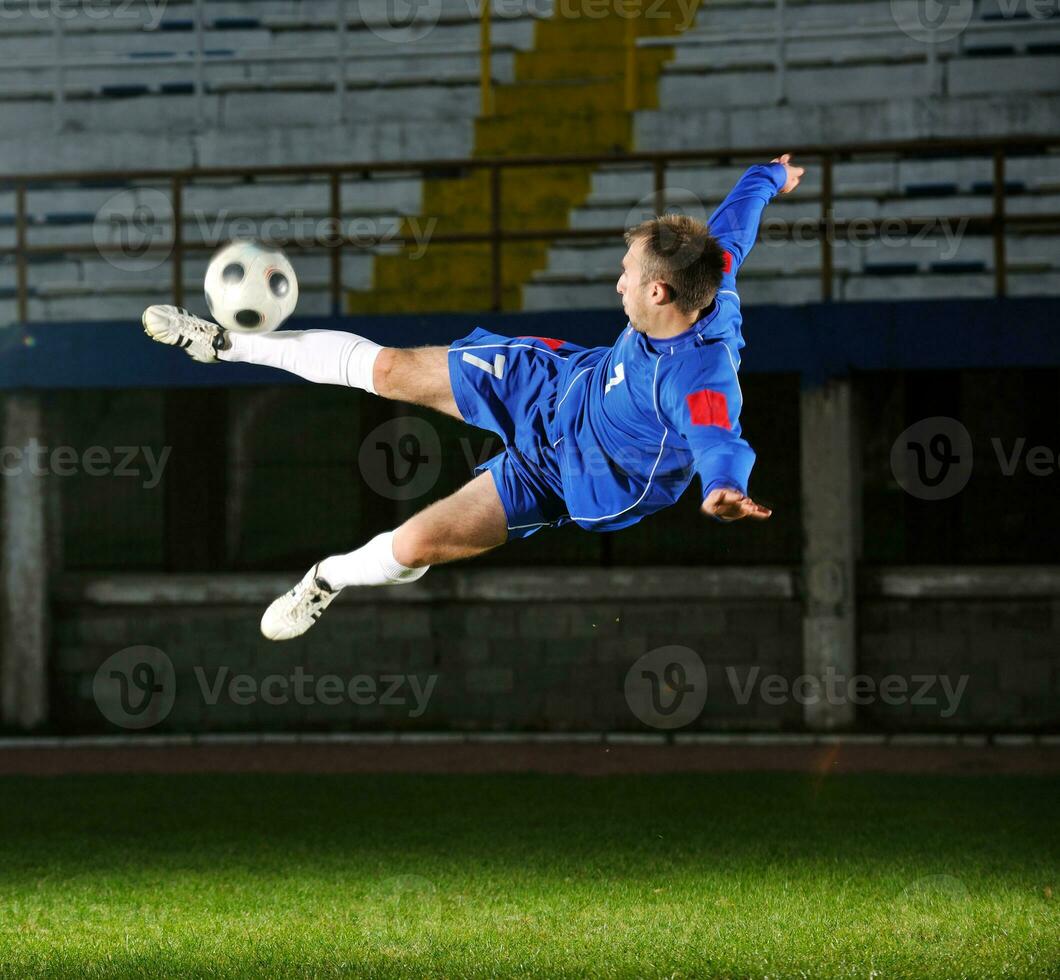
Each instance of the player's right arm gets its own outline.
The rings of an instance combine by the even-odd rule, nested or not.
[[[710,218],[708,224],[711,232],[731,257],[725,272],[725,279],[730,286],[739,267],[753,247],[757,237],[762,211],[777,193],[788,193],[797,186],[805,170],[790,163],[790,154],[784,154],[767,165],[757,165],[749,168]]]

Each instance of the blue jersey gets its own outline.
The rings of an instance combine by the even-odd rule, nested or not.
[[[577,350],[565,357],[559,371],[555,406],[549,425],[549,440],[557,454],[563,494],[570,519],[584,528],[599,531],[619,530],[675,502],[698,474],[703,498],[716,487],[729,487],[745,493],[756,454],[741,434],[742,395],[738,378],[743,337],[739,297],[735,290],[736,272],[755,242],[762,210],[785,183],[784,165],[751,166],[710,219],[709,227],[727,253],[721,288],[712,307],[685,333],[663,340],[653,340],[627,326],[612,347]]]

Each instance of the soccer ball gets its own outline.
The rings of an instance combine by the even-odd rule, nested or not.
[[[205,278],[205,296],[211,315],[221,326],[230,331],[248,333],[265,333],[277,329],[294,311],[298,297],[298,282],[293,268],[283,251],[252,241],[235,241],[221,248],[210,261]]]

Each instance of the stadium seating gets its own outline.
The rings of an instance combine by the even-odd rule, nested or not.
[[[0,145],[5,173],[260,164],[310,165],[333,160],[377,160],[732,146],[1023,133],[1060,130],[1060,19],[1013,18],[994,0],[980,5],[969,29],[939,44],[932,63],[921,40],[897,29],[890,1],[788,3],[784,72],[777,72],[776,6],[773,0],[715,0],[686,25],[676,11],[637,22],[640,110],[630,118],[623,105],[624,18],[579,19],[577,6],[495,0],[493,34],[494,117],[479,118],[477,9],[460,0],[421,4],[404,36],[388,24],[386,0],[347,3],[340,61],[336,2],[205,0],[201,39],[192,0],[127,4],[104,19],[87,7],[72,8],[59,33],[28,4],[9,0],[0,29]],[[833,297],[855,299],[992,294],[994,251],[990,238],[942,226],[920,240],[835,244]],[[368,244],[343,256],[344,309],[351,312],[485,308],[491,264],[487,246],[433,246],[426,256]],[[989,214],[992,208],[992,162],[986,158],[840,162],[835,170],[835,216],[840,219]],[[488,190],[484,171],[422,177],[419,173],[349,176],[342,186],[344,231],[367,237],[487,230]],[[514,172],[503,179],[506,227],[620,228],[651,211],[651,168],[608,165]],[[115,262],[91,251],[30,258],[30,318],[128,318],[172,289],[169,263]],[[328,214],[327,182],[294,177],[249,181],[210,180],[185,190],[183,234],[187,242],[218,240],[241,228],[296,240],[321,227]],[[611,306],[620,244],[614,238],[510,245],[504,249],[504,306],[531,309]],[[160,237],[171,231],[171,215],[157,191],[115,180],[114,184],[35,186],[27,196],[30,245],[117,243],[133,220],[147,220]],[[751,302],[806,302],[820,297],[820,251],[813,243],[785,244],[773,237],[760,246],[742,274],[744,298]],[[1060,235],[1012,230],[1007,238],[1008,290],[1013,295],[1057,292]],[[1060,155],[1014,156],[1006,171],[1007,210],[1013,215],[1060,211]],[[739,173],[739,166],[681,166],[668,170],[668,205],[706,217]],[[327,255],[295,253],[303,284],[300,311],[317,314],[332,310]],[[771,207],[770,220],[810,221],[819,216],[817,174],[811,169],[799,196]],[[15,263],[0,258],[0,324],[15,319]],[[182,270],[187,301],[196,308],[207,252],[191,252]],[[8,184],[0,189],[0,246],[15,244],[15,195]]]
[[[892,299],[897,292],[908,299],[994,294],[992,239],[964,232],[959,221],[943,222],[914,239],[897,226],[881,240],[862,231],[854,243],[835,242],[833,299]],[[989,216],[992,209],[991,159],[981,158],[836,164],[834,217],[841,220],[943,216]],[[796,197],[777,199],[767,212],[762,241],[741,274],[741,294],[746,302],[797,303],[820,300],[820,248],[811,237],[808,223],[820,218],[819,173],[811,168]],[[614,288],[623,247],[614,237],[553,244],[547,265],[523,291],[526,309],[597,308],[614,303]],[[573,228],[622,228],[651,215],[652,173],[649,168],[614,167],[596,172],[587,204],[572,215]],[[1007,235],[1008,292],[1012,295],[1051,295],[1060,292],[1060,233]],[[1016,157],[1009,162],[1006,178],[1010,216],[1060,211],[1060,155]],[[680,167],[667,171],[667,207],[705,219],[741,173],[741,167]],[[780,236],[781,226],[801,222],[805,230],[796,244]]]
[[[890,2],[787,4],[786,71],[777,72],[776,5],[773,0],[719,1],[701,8],[694,26],[680,36],[641,39],[642,46],[668,45],[673,52],[659,79],[657,108],[636,113],[635,143],[638,150],[679,150],[718,146],[773,146],[959,136],[963,133],[1012,135],[1059,129],[1060,17],[1034,22],[1010,17],[995,3],[984,4],[969,29],[938,45],[936,68],[928,61],[923,41],[898,29]],[[990,237],[966,232],[954,222],[910,241],[903,235],[834,245],[833,298],[850,300],[994,295],[994,249]],[[841,162],[833,172],[836,219],[990,216],[993,206],[992,160],[982,158]],[[554,243],[545,265],[524,288],[525,309],[612,306],[621,245],[609,239]],[[767,235],[741,274],[741,292],[746,302],[800,303],[821,299],[820,248],[809,240],[792,244]],[[586,204],[571,213],[572,228],[621,228],[651,215],[653,178],[650,167],[605,167],[596,172]],[[1009,295],[1060,293],[1060,228],[1029,234],[1013,229],[1006,238]],[[1006,171],[1006,211],[1012,216],[1060,212],[1060,156],[1053,153],[1011,158]],[[667,170],[667,206],[706,219],[742,168],[676,166]],[[767,213],[768,222],[799,222],[820,218],[819,173],[811,168],[796,198],[777,200]]]
[[[11,0],[0,30],[0,145],[5,173],[179,168],[200,165],[290,164],[471,155],[479,100],[478,9],[458,0],[416,6],[411,29],[391,28],[383,0],[346,3],[342,95],[337,90],[337,3],[297,0],[205,3],[201,94],[197,94],[195,5],[184,0],[158,5],[130,3],[104,17],[79,6],[62,19],[62,38],[57,41],[55,20],[32,16],[33,7]],[[29,266],[30,319],[127,318],[171,291],[170,266],[108,260],[98,255],[34,256]],[[214,181],[190,185],[185,192],[183,234],[187,242],[222,239],[237,225],[260,234],[265,224],[280,237],[318,232],[328,215],[328,184],[294,177],[248,182]],[[27,198],[29,245],[115,243],[142,210],[160,238],[171,234],[171,212],[159,194],[116,180],[113,186],[34,185]],[[398,234],[402,217],[420,212],[424,182],[418,173],[343,180],[343,230],[355,238]],[[532,46],[535,19],[550,15],[550,2],[519,3],[495,2],[491,67],[496,83],[513,78],[515,52]],[[331,312],[326,255],[300,256],[303,313]],[[354,290],[371,288],[372,252],[367,248],[343,255],[343,285]],[[15,319],[15,263],[11,255],[0,261],[0,324]],[[0,246],[15,244],[15,193],[0,189]],[[183,269],[187,298],[194,308],[206,253],[191,254]]]
[[[216,181],[188,186],[183,201],[183,239],[189,243],[221,241],[248,230],[292,241],[302,285],[300,311],[309,314],[329,314],[329,258],[320,252],[297,254],[298,243],[328,232],[328,183],[285,178],[248,182]],[[42,256],[31,264],[29,315],[32,320],[136,318],[142,307],[171,293],[172,270],[164,254],[155,262],[132,251],[110,259],[92,251],[59,256]],[[152,188],[109,186],[34,189],[27,194],[28,240],[31,245],[64,244],[73,245],[118,244],[135,218],[138,203],[149,210],[144,219],[162,240],[172,235],[172,216],[166,195]],[[343,256],[343,283],[350,288],[371,288],[372,256],[366,241],[377,236],[384,239],[400,233],[403,215],[415,214],[420,204],[422,181],[417,175],[401,175],[342,181],[343,230],[353,238],[366,240],[364,250],[346,249]],[[188,305],[205,313],[201,284],[209,250],[190,252],[182,273]],[[13,319],[15,268],[12,258],[0,264],[0,309],[1,322]],[[0,246],[15,244],[13,192],[0,193]]]
[[[264,0],[256,5],[205,2],[205,27],[201,39],[201,93],[197,93],[199,37],[193,29],[194,6],[184,0],[155,11],[155,29],[149,31],[150,6],[131,4],[129,15],[65,20],[59,42],[51,20],[19,15],[17,5],[0,27],[0,124],[8,172],[96,167],[120,170],[121,162],[107,147],[109,133],[135,131],[134,153],[154,159],[153,143],[161,143],[179,167],[190,156],[199,164],[292,163],[287,141],[275,138],[277,131],[297,129],[297,143],[305,149],[304,162],[343,158],[381,159],[415,155],[415,147],[429,141],[433,156],[467,156],[472,146],[472,120],[478,108],[479,61],[477,12],[461,0],[425,5],[415,11],[422,24],[409,38],[386,27],[387,6],[380,0],[346,5],[348,29],[340,37],[335,30],[336,4]],[[497,82],[512,78],[514,53],[532,46],[534,18],[549,16],[549,3],[499,3],[492,31],[492,73]],[[77,163],[62,153],[63,133],[80,133]],[[340,70],[346,80],[343,104],[321,95],[335,92]],[[19,145],[14,133],[35,133],[31,146]],[[226,134],[223,142],[207,138],[218,131]],[[246,10],[271,12],[248,18]],[[337,121],[347,125],[336,134]]]

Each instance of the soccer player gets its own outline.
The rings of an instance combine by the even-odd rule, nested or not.
[[[478,329],[447,347],[388,348],[351,333],[330,330],[282,331],[266,335],[235,334],[172,306],[151,306],[143,315],[144,330],[155,340],[180,347],[195,360],[247,362],[284,369],[311,381],[355,387],[383,397],[428,407],[499,435],[505,450],[480,466],[465,486],[353,551],[324,558],[263,613],[261,632],[273,641],[294,638],[309,629],[343,588],[408,583],[421,578],[430,566],[470,558],[544,528],[573,522],[588,531],[618,531],[677,501],[696,474],[701,484],[703,512],[719,521],[768,518],[771,512],[747,496],[747,483],[756,455],[740,433],[739,351],[744,345],[735,274],[754,244],[763,209],[775,194],[793,191],[804,172],[785,155],[747,170],[705,226],[688,216],[668,215],[646,221],[626,232],[627,250],[616,286],[629,322],[612,347],[586,348],[554,338],[500,336]]]

